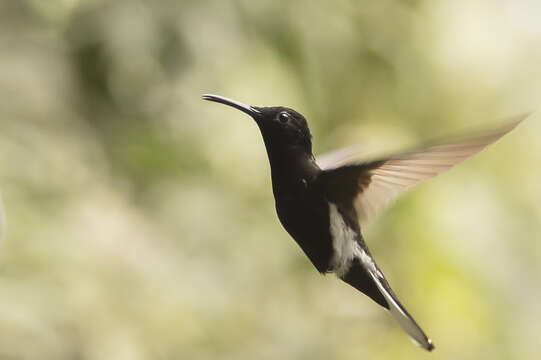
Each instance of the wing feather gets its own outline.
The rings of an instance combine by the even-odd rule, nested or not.
[[[350,148],[336,152],[336,156],[331,154],[324,157],[325,161],[319,165],[324,169],[321,178],[334,185],[343,185],[345,190],[353,184],[354,204],[360,223],[363,224],[376,215],[393,200],[405,191],[415,185],[450,169],[461,162],[484,149],[488,145],[496,141],[516,127],[528,114],[524,114],[514,118],[501,128],[486,134],[453,142],[436,145],[370,162],[351,162],[354,157]],[[338,190],[328,189],[332,192]]]

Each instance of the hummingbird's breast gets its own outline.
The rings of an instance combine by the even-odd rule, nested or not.
[[[294,239],[309,258],[319,272],[324,273],[329,271],[332,257],[333,257],[333,246],[330,232],[329,211],[329,207],[325,198],[316,191],[307,187],[303,186],[303,190],[294,191],[282,193],[276,197],[276,207],[278,218],[285,229]]]

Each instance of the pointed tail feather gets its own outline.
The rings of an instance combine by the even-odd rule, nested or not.
[[[400,302],[383,275],[370,255],[367,249],[359,248],[357,255],[352,261],[347,273],[339,277],[344,281],[354,287],[368,296],[377,303],[387,309],[398,322],[401,327],[410,337],[415,344],[429,351],[434,350],[434,345],[417,323]]]
[[[394,293],[381,272],[374,263],[373,269],[369,269],[372,267],[367,267],[367,270],[377,287],[389,306],[389,310],[392,315],[398,322],[402,328],[411,338],[415,344],[431,352],[435,348],[431,340],[424,332],[413,318],[402,305]]]

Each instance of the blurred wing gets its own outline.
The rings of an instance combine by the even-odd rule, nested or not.
[[[346,147],[331,152],[320,155],[316,158],[316,162],[321,169],[326,169],[335,168],[350,162],[359,157],[361,151],[361,147],[357,145],[354,145]]]
[[[433,177],[453,167],[497,140],[517,126],[527,115],[522,115],[516,117],[505,126],[493,132],[451,143],[427,147],[423,149],[392,156],[385,159],[364,163],[348,164],[342,165],[345,160],[339,157],[337,163],[343,166],[325,169],[320,176],[320,181],[325,185],[330,198],[339,201],[352,196],[359,221],[363,224],[380,212],[385,206],[403,192],[422,181]]]

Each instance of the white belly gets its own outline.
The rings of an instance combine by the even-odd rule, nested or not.
[[[339,277],[344,276],[348,271],[354,258],[359,258],[364,265],[375,269],[375,265],[373,260],[360,246],[357,240],[357,233],[347,225],[335,204],[329,202],[330,231],[332,239],[332,243],[334,252],[331,262],[331,270]]]

